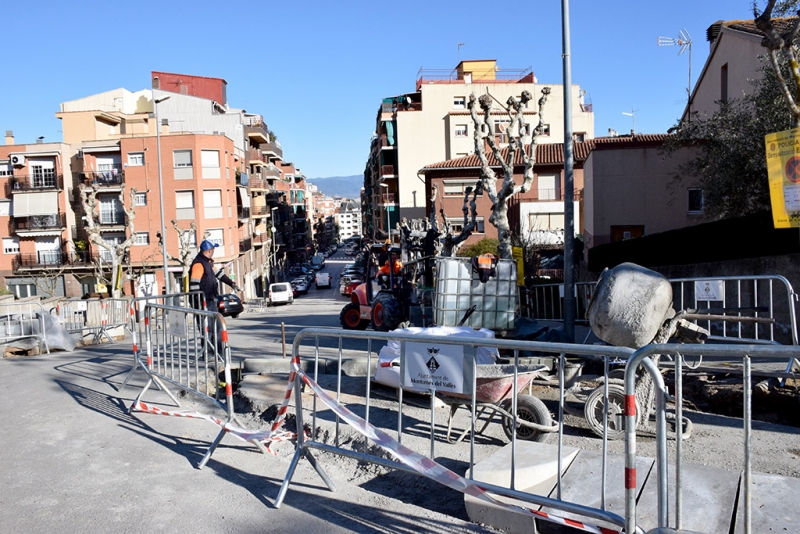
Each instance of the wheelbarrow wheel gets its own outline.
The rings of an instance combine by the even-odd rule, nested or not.
[[[608,428],[607,435],[609,440],[620,440],[625,438],[624,398],[624,386],[616,379],[609,379],[608,388],[608,403],[607,414]],[[603,424],[605,404],[604,399],[604,387],[600,386],[588,396],[584,408],[585,418],[592,432],[601,437],[603,436]],[[636,425],[638,426],[640,415],[640,410],[637,401],[636,418]]]
[[[523,421],[546,426],[552,426],[552,419],[549,411],[543,402],[538,398],[534,396],[521,394],[517,396],[517,419]],[[540,442],[546,440],[547,434],[523,425],[518,425],[516,434],[518,439]],[[511,441],[512,435],[513,419],[509,417],[503,417],[502,426],[507,438]],[[507,399],[502,406],[506,411],[511,412],[512,408],[512,403],[510,399]]]

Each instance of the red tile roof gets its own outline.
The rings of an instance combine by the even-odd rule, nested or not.
[[[564,160],[563,151],[563,143],[556,144],[545,144],[537,145],[536,160],[536,165],[545,165],[562,164]],[[435,163],[426,166],[421,172],[426,172],[430,170],[449,169],[480,168],[480,161],[477,155],[473,154],[468,156]],[[584,142],[577,142],[573,144],[573,159],[577,162],[584,162],[592,148],[594,140]],[[490,167],[498,167],[501,166],[492,153],[487,151],[487,157]],[[518,151],[515,155],[515,165],[523,166],[522,156]],[[501,156],[506,158],[508,154],[508,147],[501,149]],[[530,150],[530,144],[526,149],[527,154]]]

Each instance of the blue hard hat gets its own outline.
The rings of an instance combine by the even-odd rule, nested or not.
[[[212,241],[207,240],[203,240],[200,246],[200,250],[203,251],[209,250],[215,248],[219,246],[219,244],[215,243],[210,242]]]

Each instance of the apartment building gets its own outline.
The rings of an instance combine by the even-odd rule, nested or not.
[[[125,293],[154,293],[165,285],[160,244],[165,242],[172,287],[181,287],[183,276],[178,239],[173,223],[189,236],[192,247],[205,238],[220,244],[215,258],[245,291],[245,297],[263,294],[263,282],[272,278],[289,249],[276,233],[278,208],[305,196],[290,191],[304,188],[293,167],[281,169],[282,150],[274,134],[269,131],[262,117],[229,107],[226,101],[226,82],[221,79],[157,72],[152,72],[152,89],[133,92],[121,88],[63,103],[56,117],[62,120],[63,143],[14,145],[13,135],[8,131],[5,147],[0,147],[0,180],[4,180],[4,197],[0,199],[0,218],[6,218],[10,230],[0,262],[0,273],[20,296],[37,293],[35,280],[50,277],[58,281],[55,293],[76,296],[104,289],[98,285],[97,269],[109,270],[110,251],[89,242],[88,235],[95,232],[108,244],[131,243],[124,263],[130,263],[134,277],[125,284]],[[80,190],[91,192],[97,205],[86,206]],[[294,210],[288,209],[284,218],[289,227],[296,226]],[[299,215],[305,223],[306,208]]]
[[[354,201],[345,199],[341,201],[338,211],[334,216],[335,223],[339,229],[339,235],[338,233],[339,242],[343,242],[347,239],[354,236],[362,235],[362,213],[360,204]]]
[[[537,102],[544,87],[550,87],[551,91],[546,108],[547,124],[544,135],[538,139],[543,143],[563,143],[563,90],[560,84],[540,84],[531,69],[519,70],[500,68],[495,60],[462,61],[453,71],[419,70],[414,91],[383,99],[377,114],[375,134],[371,143],[369,157],[366,165],[364,186],[365,230],[368,235],[382,239],[386,238],[387,216],[390,220],[388,226],[393,229],[401,218],[415,219],[425,217],[428,198],[425,193],[427,185],[419,176],[419,170],[432,163],[466,157],[474,152],[473,127],[467,104],[471,93],[479,95],[488,92],[496,101],[499,142],[507,143],[504,121],[508,119],[502,108],[509,97],[519,98],[523,91],[529,91],[535,99],[528,103],[524,116],[529,124],[538,122]],[[576,84],[567,92],[573,101],[573,131],[578,142],[594,138],[594,120],[591,106],[583,103],[584,92]]]

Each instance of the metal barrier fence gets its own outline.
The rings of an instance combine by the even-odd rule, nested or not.
[[[46,337],[46,330],[44,316],[45,312],[41,302],[10,302],[0,304],[0,343],[4,344],[10,342],[28,339],[36,339],[40,353],[43,345],[48,354],[49,348]]]
[[[544,284],[520,289],[520,315],[533,319],[559,321],[564,321],[564,284]],[[576,308],[576,319],[580,322],[584,320],[588,306],[596,286],[596,282],[580,282],[575,284]]]
[[[744,533],[752,533],[752,521],[751,438],[752,392],[751,359],[784,358],[790,361],[798,357],[800,352],[796,346],[760,345],[708,345],[666,344],[661,345],[649,345],[637,351],[628,361],[625,373],[625,403],[624,410],[626,422],[625,441],[625,498],[626,532],[632,532],[636,524],[636,434],[635,430],[637,411],[635,388],[637,369],[642,365],[655,384],[657,450],[656,454],[658,485],[658,528],[669,528],[669,507],[667,445],[667,427],[666,406],[669,395],[662,376],[654,362],[649,357],[657,355],[674,355],[676,421],[681,421],[683,412],[682,377],[682,356],[710,356],[741,357],[744,365],[743,386],[744,403],[743,416],[743,476],[744,504]],[[675,447],[675,473],[674,500],[675,506],[674,529],[682,529],[682,439],[677,439]]]
[[[204,294],[200,291],[138,297],[131,299],[127,312],[128,316],[127,328],[132,337],[133,363],[130,371],[121,385],[120,390],[124,388],[136,370],[140,366],[139,353],[146,338],[146,323],[144,319],[146,315],[145,311],[148,304],[175,305],[186,308],[192,308],[193,301],[199,302],[203,310],[206,310]],[[157,309],[150,309],[151,320],[155,320]],[[156,320],[153,324],[160,325]]]
[[[460,337],[350,331],[335,329],[312,328],[301,330],[294,339],[292,369],[297,429],[310,428],[309,433],[298,432],[297,448],[275,503],[278,508],[284,499],[300,458],[306,458],[331,490],[335,489],[333,483],[311,452],[312,448],[395,469],[422,475],[477,498],[530,516],[538,520],[566,524],[593,532],[602,532],[599,528],[526,507],[522,508],[503,503],[488,494],[499,495],[581,517],[608,522],[621,528],[625,525],[625,518],[606,509],[607,437],[603,436],[601,509],[562,500],[563,448],[563,423],[558,425],[558,473],[555,499],[515,489],[517,432],[511,431],[510,486],[506,488],[472,479],[475,460],[475,446],[477,394],[463,404],[470,404],[470,469],[467,477],[462,477],[433,462],[436,438],[433,395],[429,421],[415,420],[415,432],[419,432],[420,424],[430,425],[430,450],[426,456],[403,445],[403,389],[398,388],[397,425],[394,438],[383,430],[370,425],[370,376],[365,377],[366,394],[363,419],[340,404],[342,373],[342,341],[356,339],[367,341],[367,368],[371,365],[373,341],[395,341],[400,343],[400,376],[403,377],[409,362],[420,360],[416,353],[422,346],[438,350],[436,357],[456,354],[452,361],[469,361],[464,367],[464,385],[468,391],[476,391],[477,365],[473,356],[477,347],[493,347],[514,354],[510,417],[510,428],[524,427],[526,423],[516,418],[520,351],[537,351],[560,356],[560,393],[558,421],[563,421],[565,392],[563,372],[566,354],[605,359],[607,377],[609,360],[626,359],[634,352],[630,349],[618,347]],[[339,345],[336,398],[331,397],[316,385],[318,379],[320,338],[333,339]],[[339,444],[339,420],[344,421],[391,454],[398,462],[388,460],[384,457],[343,448]],[[333,444],[317,441],[318,399],[337,415]],[[314,395],[310,425],[306,424],[301,392],[303,384],[310,386]],[[302,348],[312,351],[313,373],[310,377],[299,367]],[[619,532],[605,528],[604,533]]]
[[[208,461],[225,434],[231,431],[229,425],[236,421],[233,403],[231,357],[227,330],[224,318],[218,313],[181,307],[147,303],[143,321],[145,335],[146,359],[139,350],[135,355],[148,376],[148,380],[130,407],[129,412],[140,411],[149,413],[206,419],[220,426],[220,432],[211,444],[198,466],[201,470]],[[195,412],[169,412],[142,402],[142,398],[153,383],[163,390],[177,407],[181,403],[166,385],[171,385],[211,403],[226,413],[225,420]],[[220,394],[220,373],[224,375],[224,393]],[[265,453],[265,448],[257,440],[253,442]]]
[[[116,343],[108,331],[126,326],[128,321],[128,313],[129,299],[91,299],[87,300],[67,300],[59,302],[54,309],[58,319],[69,334],[79,334],[82,340],[87,336],[92,336],[92,344],[99,343],[104,336],[111,343]]]

